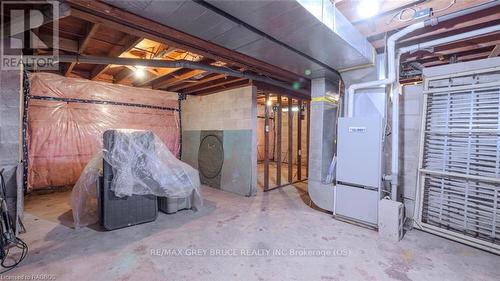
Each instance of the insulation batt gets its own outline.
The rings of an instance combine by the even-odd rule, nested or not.
[[[102,147],[103,132],[109,129],[140,129],[154,132],[157,136],[174,155],[178,155],[180,144],[180,134],[179,113],[178,94],[169,92],[152,90],[74,78],[69,78],[54,74],[46,73],[33,73],[29,75],[30,85],[30,97],[28,105],[28,188],[33,189],[40,189],[49,187],[72,186],[77,181],[85,166]],[[79,99],[78,100],[123,103],[141,106],[131,106],[111,104],[101,104],[89,102],[69,102],[53,100],[47,98]],[[175,109],[171,110],[144,107],[149,106]]]

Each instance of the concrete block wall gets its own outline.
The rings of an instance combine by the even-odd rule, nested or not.
[[[423,89],[421,84],[417,85],[408,85],[403,87],[400,100],[399,131],[400,136],[399,141],[400,154],[399,155],[399,175],[400,191],[399,193],[402,197],[405,208],[406,216],[412,218],[414,215],[415,199],[417,187],[417,176],[419,151],[421,128],[421,121],[423,101]]]
[[[231,130],[252,129],[256,129],[256,88],[252,86],[247,86],[204,96],[188,96],[186,100],[182,102],[182,130]]]
[[[0,167],[6,167],[16,165],[19,159],[20,138],[21,102],[21,76],[22,74],[20,70],[8,70],[10,71],[1,70],[0,73],[0,156]]]
[[[19,70],[0,70],[0,170],[5,168],[3,175],[6,182],[7,196],[6,202],[12,221],[15,222],[17,229],[17,222],[16,218],[18,213],[22,216],[23,203],[22,200],[23,193],[21,188],[18,188],[18,183],[20,180],[17,169],[20,158],[22,154],[21,145],[21,114],[22,108],[21,104],[22,98],[22,72]]]

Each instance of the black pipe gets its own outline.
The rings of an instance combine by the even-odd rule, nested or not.
[[[184,68],[204,70],[208,72],[226,74],[230,76],[239,77],[262,82],[299,93],[304,96],[308,96],[311,94],[307,91],[302,89],[296,89],[292,85],[264,76],[251,73],[245,73],[225,67],[218,67],[196,62],[185,60],[178,60],[170,61],[166,60],[144,59],[113,57],[106,57],[86,55],[59,55],[57,62],[81,63],[105,65],[109,65],[113,64],[118,65],[130,65],[135,66],[139,65],[147,67],[164,68]]]

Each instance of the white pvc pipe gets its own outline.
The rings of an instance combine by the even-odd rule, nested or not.
[[[411,25],[405,28],[389,37],[387,42],[388,58],[388,74],[385,79],[356,84],[351,85],[348,90],[348,117],[352,117],[354,113],[354,95],[358,89],[372,88],[393,83],[396,79],[395,62],[395,43],[402,37],[414,31],[424,27],[424,22],[420,22]]]
[[[399,172],[399,113],[399,105],[400,87],[399,80],[400,79],[396,78],[391,90],[392,94],[392,136],[391,140],[392,144],[391,161],[391,198],[393,201],[397,201],[397,192]],[[396,73],[399,73],[399,65],[401,53],[397,53],[395,61]]]
[[[421,43],[405,47],[399,48],[399,53],[402,54],[409,52],[415,51],[432,47],[452,42],[461,40],[461,39],[473,37],[495,32],[500,31],[500,25],[496,25],[494,26],[488,27],[467,32],[447,37]]]
[[[354,95],[358,89],[371,88],[394,83],[397,77],[400,56],[405,53],[440,45],[472,37],[483,35],[489,33],[500,31],[500,25],[493,26],[455,35],[430,41],[401,48],[398,51],[396,56],[395,51],[395,43],[403,36],[416,30],[424,27],[424,21],[410,26],[389,37],[387,44],[388,54],[388,75],[385,79],[356,84],[351,85],[348,90],[348,116],[352,117],[354,113]],[[397,193],[399,170],[399,89],[399,84],[392,88],[393,93],[392,108],[392,136],[391,165],[391,200],[397,200]]]

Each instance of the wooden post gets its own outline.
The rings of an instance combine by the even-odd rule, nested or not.
[[[307,136],[306,140],[307,152],[307,156],[306,173],[306,178],[308,178],[309,174],[309,154],[310,136],[310,115],[311,105],[311,101],[308,101],[307,104],[306,108],[307,110],[307,119],[306,123],[307,129]]]
[[[288,182],[291,184],[293,181],[293,100],[289,95],[288,97]]]
[[[276,160],[275,158],[276,164],[276,186],[281,186],[281,173],[282,151],[282,118],[282,99],[281,94],[278,94],[277,99],[277,122],[276,129],[277,127],[276,144]]]
[[[297,173],[297,177],[298,181],[300,181],[302,177],[301,176],[301,162],[302,156],[301,158],[302,150],[302,122],[302,107],[303,103],[302,100],[298,100],[298,112],[297,117],[298,115],[297,126]]]
[[[265,113],[264,140],[264,146],[265,144],[264,151],[264,190],[268,190],[269,188],[269,108],[268,104],[269,98],[269,93],[265,93]]]

